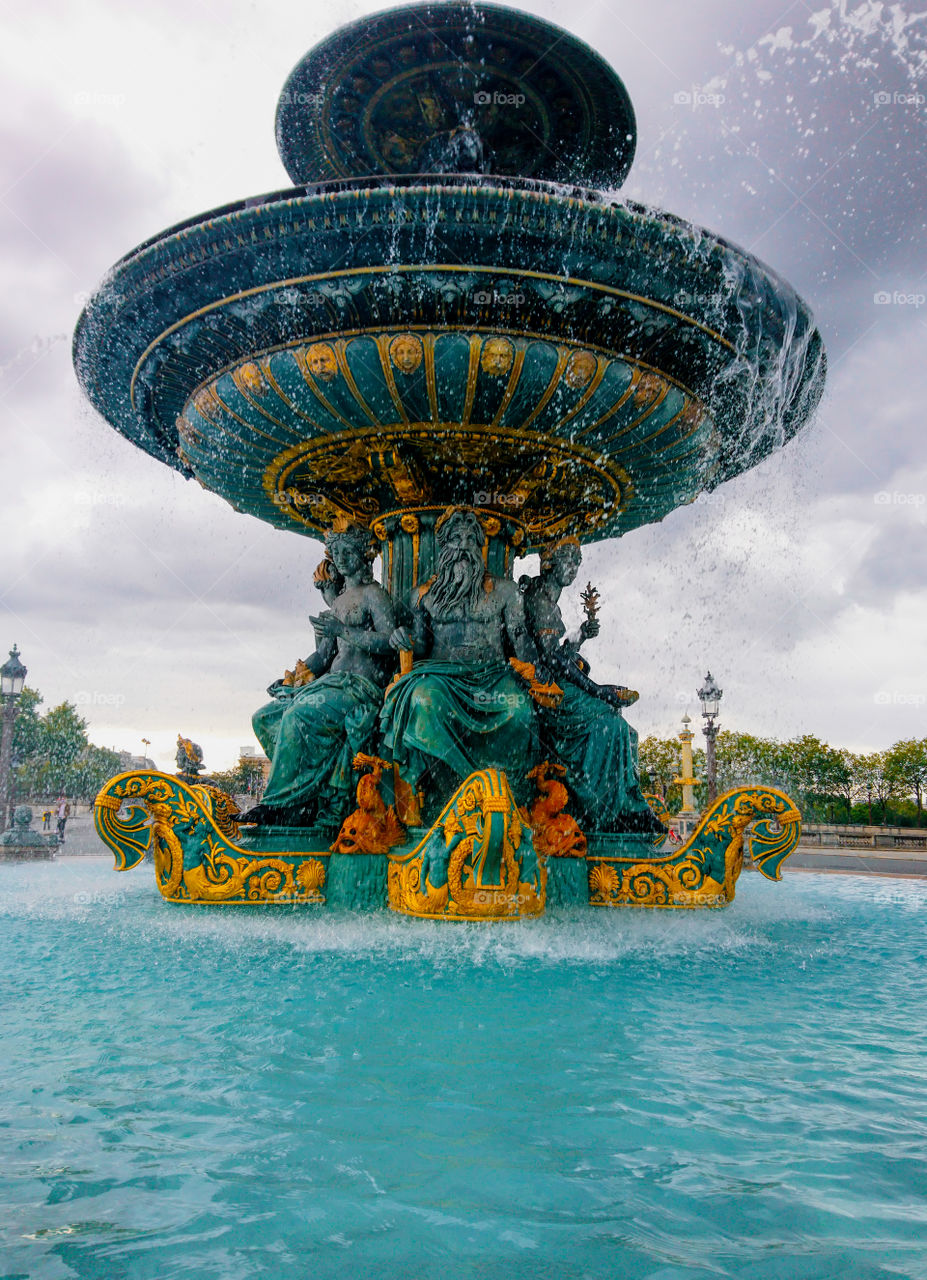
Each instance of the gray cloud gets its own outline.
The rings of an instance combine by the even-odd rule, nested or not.
[[[562,23],[599,48],[627,81],[638,113],[641,147],[626,193],[702,223],[753,250],[805,294],[823,327],[831,358],[830,388],[817,425],[775,457],[703,501],[617,543],[589,548],[582,573],[600,584],[608,635],[589,648],[597,673],[638,687],[643,697],[628,718],[643,731],[673,729],[709,664],[724,687],[727,723],[765,733],[818,732],[849,745],[879,747],[916,731],[908,703],[873,701],[879,690],[904,691],[920,677],[925,624],[923,507],[876,495],[917,493],[925,487],[921,420],[927,392],[923,356],[927,309],[904,301],[874,302],[877,291],[917,295],[924,287],[924,106],[875,102],[874,93],[904,94],[923,65],[923,20],[898,32],[891,11],[863,5],[818,36],[806,7],[710,0],[694,13],[689,2],[595,3],[573,14],[541,1],[521,6]],[[52,702],[86,693],[84,712],[103,740],[121,747],[146,730],[168,742],[178,730],[226,745],[252,739],[248,720],[268,681],[307,649],[317,544],[264,527],[140,454],[79,402],[67,351],[81,296],[119,255],[164,225],[232,198],[286,185],[272,149],[272,103],[287,71],[314,39],[361,10],[346,4],[325,12],[284,5],[277,22],[256,27],[250,4],[228,4],[221,24],[184,6],[185,42],[172,40],[161,11],[131,16],[112,2],[80,13],[62,4],[41,62],[15,62],[16,109],[0,139],[4,178],[0,192],[0,430],[16,471],[0,512],[2,633],[22,646],[34,681]],[[123,105],[74,103],[78,92],[125,94]],[[692,90],[724,95],[723,105],[674,102]],[[30,13],[19,14],[23,48],[37,48]]]

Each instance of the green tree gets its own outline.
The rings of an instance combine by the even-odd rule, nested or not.
[[[263,770],[259,762],[240,761],[232,770],[215,772],[211,776],[218,788],[230,795],[242,794],[246,793],[256,797],[262,794],[265,781]]]
[[[868,756],[845,750],[841,752],[843,759],[845,772],[841,794],[846,804],[848,822],[852,821],[852,811],[855,804],[865,803],[867,807],[867,820],[871,825],[871,800],[873,792],[871,763]]]
[[[678,776],[680,765],[680,744],[676,738],[665,739],[650,735],[639,742],[639,763],[642,790],[662,795],[667,801],[674,778]]]
[[[68,794],[68,784],[72,779],[73,766],[87,747],[86,722],[78,713],[74,704],[64,702],[37,719],[37,726],[27,723],[23,731],[23,741],[28,747],[19,763],[16,774],[16,789],[19,794],[37,797],[55,794]]]
[[[885,769],[894,786],[896,792],[914,797],[917,815],[917,826],[921,827],[924,804],[924,795],[927,790],[927,738],[897,741],[885,754]]]
[[[69,797],[87,802],[92,801],[108,779],[121,770],[119,754],[109,749],[88,744],[67,768],[64,775],[64,783],[60,790]]]
[[[786,778],[786,789],[792,785],[806,809],[826,816],[829,805],[832,815],[836,799],[842,798],[846,783],[846,766],[841,752],[814,736],[805,734],[782,744],[781,753],[782,768]]]
[[[17,707],[17,712],[13,728],[12,759],[14,768],[38,753],[42,735],[42,720],[38,709],[43,701],[42,695],[36,690],[24,686]]]
[[[860,776],[865,785],[869,797],[870,813],[871,811],[871,797],[876,800],[881,810],[881,823],[885,824],[888,802],[898,793],[898,780],[893,774],[888,763],[889,752],[875,752],[865,754],[859,757],[860,765]]]
[[[856,754],[845,749],[836,749],[838,759],[834,760],[830,780],[835,792],[840,798],[845,808],[845,822],[851,821],[852,806],[857,794],[857,781],[858,771]]]
[[[781,765],[779,744],[772,740],[745,733],[722,730],[716,739],[716,762],[719,793],[742,785],[774,785],[780,781]]]

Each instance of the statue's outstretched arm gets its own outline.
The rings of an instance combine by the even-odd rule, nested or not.
[[[599,685],[584,672],[578,663],[576,649],[572,646],[565,643],[554,647],[554,653],[551,657],[551,664],[557,675],[589,694],[611,704],[615,704],[615,692],[613,687]]]
[[[578,662],[578,644],[565,640],[558,643],[558,638],[562,633],[562,625],[544,625],[545,620],[529,613],[533,636],[544,665],[558,679],[562,679],[579,688],[588,694],[612,705],[618,705],[613,687],[599,685],[585,674]]]

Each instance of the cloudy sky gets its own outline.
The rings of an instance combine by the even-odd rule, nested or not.
[[[674,733],[708,665],[724,688],[723,725],[782,738],[809,731],[852,749],[873,750],[927,731],[927,450],[923,445],[927,396],[927,164],[927,11],[923,5],[781,0],[528,0],[518,6],[565,26],[602,52],[624,79],[637,111],[640,145],[624,193],[702,223],[758,255],[793,283],[815,311],[830,357],[829,388],[816,421],[800,438],[752,472],[663,522],[587,552],[584,573],[600,586],[606,635],[588,648],[595,674],[642,691],[630,719],[641,732]],[[276,97],[293,63],[333,27],[384,6],[355,0],[124,3],[4,3],[0,64],[7,91],[0,148],[0,411],[4,486],[0,514],[0,648],[17,642],[46,704],[75,700],[99,744],[137,751],[146,736],[159,763],[170,768],[177,731],[203,742],[211,768],[227,767],[252,734],[249,720],[268,682],[307,651],[317,543],[260,525],[134,449],[83,404],[70,365],[70,336],[83,300],[113,261],[162,227],[228,201],[288,185],[272,139]]]

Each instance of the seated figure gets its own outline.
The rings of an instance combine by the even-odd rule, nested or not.
[[[306,659],[297,661],[293,671],[287,670],[284,676],[270,685],[267,690],[271,700],[252,715],[252,724],[259,742],[267,757],[272,760],[276,746],[280,723],[293,698],[301,692],[302,688],[327,671],[334,655],[335,643],[333,639],[316,631],[316,651]],[[330,559],[324,559],[317,566],[312,579],[329,610],[344,587],[344,579]]]
[[[412,594],[412,627],[398,627],[390,639],[395,648],[413,651],[416,664],[387,693],[381,719],[383,749],[398,767],[401,781],[414,793],[405,811],[406,821],[417,821],[415,798],[423,794],[438,807],[450,799],[454,787],[472,773],[494,765],[506,772],[515,795],[522,790],[526,773],[536,759],[535,711],[526,686],[509,665],[508,654],[531,664],[537,657],[526,628],[521,594],[513,580],[488,575],[482,555],[485,533],[476,513],[464,508],[450,508],[436,523],[437,574]]]
[[[339,594],[331,596],[330,609],[311,619],[319,647],[303,666],[310,680],[299,686],[272,685],[273,701],[254,714],[254,730],[272,763],[267,787],[261,803],[238,820],[243,823],[340,825],[352,801],[357,781],[351,765],[355,755],[364,750],[377,722],[384,687],[396,663],[389,641],[397,621],[388,593],[374,581],[370,566],[374,553],[367,529],[341,524],[328,535],[327,552],[344,585]]]
[[[565,766],[570,799],[569,810],[584,832],[655,832],[663,828],[641,793],[637,762],[637,734],[624,719],[621,708],[637,698],[625,688],[594,683],[588,676],[588,666],[578,655],[584,641],[598,634],[600,624],[593,618],[585,620],[576,639],[562,639],[566,631],[558,603],[562,590],[575,580],[582,557],[577,539],[565,538],[542,555],[540,576],[521,580],[528,626],[545,665],[564,692],[558,706],[539,709],[542,752]]]

